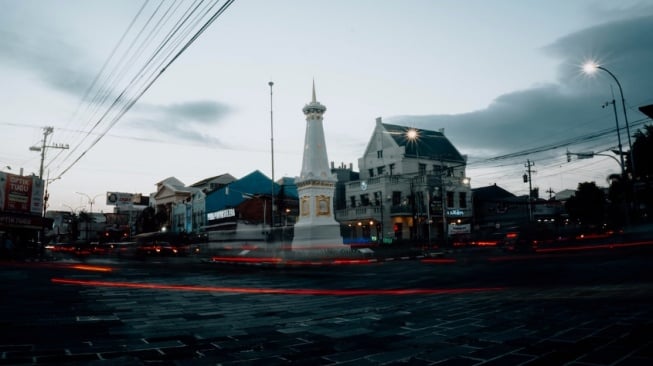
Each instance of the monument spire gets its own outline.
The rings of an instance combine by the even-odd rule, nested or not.
[[[301,173],[299,178],[300,180],[313,179],[318,176],[321,180],[331,181],[335,181],[331,173],[328,161],[323,125],[323,116],[327,108],[316,100],[315,83],[313,80],[312,93],[312,101],[308,104],[304,106],[303,111],[306,117],[307,126],[306,128],[304,150]]]
[[[327,247],[342,247],[343,240],[340,234],[339,223],[335,221],[333,207],[336,179],[329,166],[323,127],[323,116],[327,108],[316,100],[315,82],[313,79],[312,90],[312,101],[302,109],[306,117],[306,127],[304,148],[301,173],[295,180],[297,187],[300,204],[300,214],[297,222],[294,227],[294,236],[291,248],[316,249]]]

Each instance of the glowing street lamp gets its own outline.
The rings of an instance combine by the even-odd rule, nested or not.
[[[406,132],[406,135],[407,139],[413,142],[415,142],[418,138],[419,137],[419,133],[416,129],[412,128]]]
[[[405,137],[410,143],[415,145],[415,151],[417,162],[417,171],[418,175],[424,175],[420,172],[419,155],[419,148],[418,143],[420,135],[418,130],[414,128],[409,128],[405,133]]]
[[[634,175],[635,167],[635,163],[634,159],[630,132],[628,119],[625,104],[625,100],[622,87],[619,81],[615,75],[611,71],[595,62],[591,61],[584,64],[582,68],[585,73],[589,75],[594,74],[597,70],[601,70],[609,74],[617,84],[620,93],[622,105],[628,140],[629,147],[630,151],[629,151],[631,167]],[[619,133],[619,129],[617,129],[617,133]]]

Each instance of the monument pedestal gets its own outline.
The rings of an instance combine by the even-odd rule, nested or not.
[[[292,243],[292,250],[299,249],[343,249],[343,240],[340,234],[340,225],[336,222],[331,223],[317,224],[309,224],[305,225],[297,224],[294,228],[294,237]]]

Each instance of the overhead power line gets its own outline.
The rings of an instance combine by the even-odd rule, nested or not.
[[[89,152],[119,121],[138,101],[158,79],[213,23],[236,0],[227,0],[215,10],[220,0],[209,1],[202,7],[204,0],[194,2],[159,43],[155,49],[119,93],[114,92],[115,88],[105,85],[100,86],[98,92],[103,104],[107,96],[115,95],[112,101],[96,121],[92,128],[88,129],[85,136],[63,160],[60,164],[73,157],[74,152],[81,149],[83,144],[93,133],[96,129],[100,129],[94,140],[84,147],[82,152],[77,155],[71,163],[59,172],[57,177],[60,177],[67,172]],[[145,39],[150,40],[154,34],[161,32],[161,25],[166,24],[174,4],[172,4],[158,20]],[[119,67],[121,73],[111,80],[120,80],[126,75],[124,68]],[[140,38],[144,32],[145,26],[136,37]],[[150,18],[145,25],[149,25],[154,18]],[[158,6],[153,15],[157,13],[161,6]],[[131,56],[124,54],[123,59],[128,56],[131,61]],[[126,39],[122,36],[120,44]],[[127,30],[133,28],[131,23]],[[147,45],[141,42],[142,48]],[[136,15],[141,15],[142,9]],[[92,99],[97,103],[99,99]],[[130,45],[129,50],[133,49]]]

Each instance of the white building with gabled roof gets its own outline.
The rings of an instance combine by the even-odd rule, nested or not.
[[[358,159],[360,179],[346,183],[345,188],[347,207],[336,212],[336,219],[346,227],[345,242],[356,244],[385,243],[404,240],[420,240],[426,243],[447,241],[452,234],[463,235],[471,232],[472,206],[470,185],[465,173],[466,159],[445,136],[443,130],[435,131],[384,123],[377,117],[375,128],[362,157]]]

